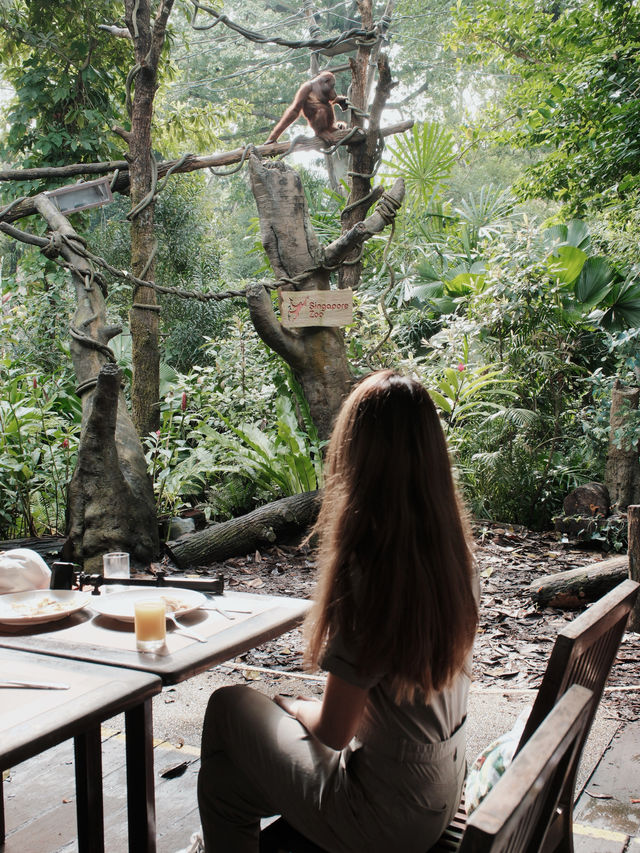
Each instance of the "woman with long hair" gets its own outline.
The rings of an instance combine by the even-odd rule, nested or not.
[[[259,848],[259,818],[281,813],[293,827],[329,853],[413,853],[424,853],[438,838],[454,814],[461,795],[465,771],[465,723],[471,652],[477,624],[477,584],[465,518],[454,484],[446,443],[435,407],[422,384],[387,369],[368,376],[355,387],[339,412],[328,448],[326,486],[317,524],[319,578],[315,602],[307,621],[307,662],[328,672],[323,700],[279,696],[273,700],[245,686],[221,688],[212,695],[205,717],[198,791],[206,853],[256,853]]]

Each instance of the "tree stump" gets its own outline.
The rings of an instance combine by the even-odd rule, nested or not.
[[[611,505],[619,510],[624,510],[630,504],[640,503],[640,466],[638,445],[631,446],[620,438],[631,412],[638,409],[640,397],[640,388],[624,386],[616,379],[612,392],[610,420],[610,435],[605,472],[605,482],[609,492]]]

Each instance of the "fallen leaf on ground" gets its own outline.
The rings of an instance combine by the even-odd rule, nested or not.
[[[189,765],[189,762],[180,762],[180,763],[168,766],[159,773],[162,778],[175,778],[183,775]]]

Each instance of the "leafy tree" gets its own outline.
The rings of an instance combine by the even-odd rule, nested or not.
[[[84,162],[121,157],[121,143],[109,129],[117,121],[124,102],[124,86],[127,70],[127,45],[121,40],[114,40],[99,30],[99,25],[120,15],[123,7],[115,0],[101,0],[88,4],[79,0],[53,4],[43,0],[8,0],[0,5],[0,49],[4,77],[13,86],[14,94],[6,113],[7,127],[0,149],[0,156],[15,166],[62,165],[70,161]]]
[[[632,0],[562,0],[550,4],[525,0],[470,0],[462,5],[454,39],[468,63],[499,69],[512,78],[505,99],[494,112],[494,119],[503,123],[495,138],[524,149],[540,148],[540,160],[528,168],[516,187],[524,197],[544,197],[561,201],[567,213],[580,214],[587,210],[617,203],[635,193],[640,183],[640,101],[637,97],[640,75],[637,46],[640,38],[640,10]]]

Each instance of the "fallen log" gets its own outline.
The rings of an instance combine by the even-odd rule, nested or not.
[[[262,546],[270,545],[307,527],[315,521],[320,504],[320,491],[313,491],[287,497],[263,506],[243,516],[213,525],[205,529],[166,543],[166,550],[177,566],[182,569],[249,553]]]
[[[537,605],[541,607],[555,607],[567,609],[577,609],[600,598],[628,577],[628,555],[621,555],[600,562],[540,578],[531,583],[527,590]]]

